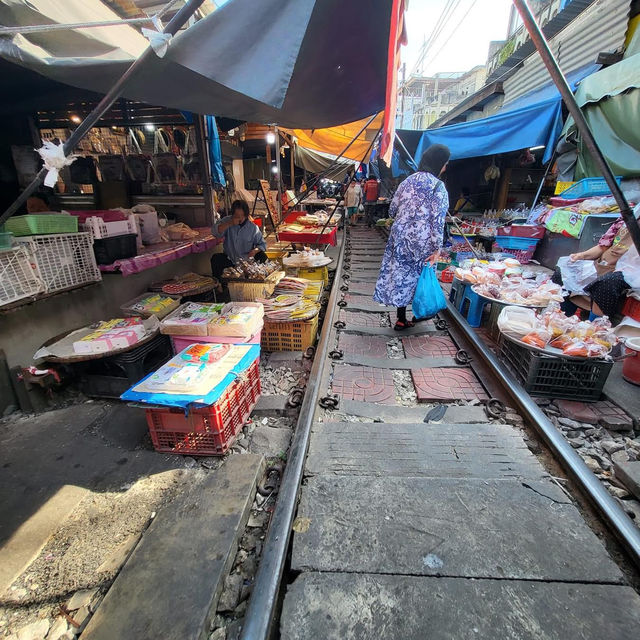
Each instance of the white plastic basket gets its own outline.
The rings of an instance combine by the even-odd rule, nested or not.
[[[33,257],[33,261],[37,274],[44,284],[46,293],[51,293],[73,288],[90,283],[99,281],[103,278],[96,262],[93,250],[93,241],[91,233],[84,232],[78,233],[30,236],[22,238],[16,238],[16,242],[28,247]]]
[[[96,216],[90,216],[80,225],[83,231],[91,233],[94,239],[100,239],[127,234],[137,234],[137,229],[134,220],[130,217],[125,220],[106,222],[100,217]]]
[[[38,276],[32,263],[32,259],[26,247],[19,247],[0,252],[0,307],[28,297],[34,296],[44,291],[44,284]]]

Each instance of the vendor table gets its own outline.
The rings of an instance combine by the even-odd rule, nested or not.
[[[201,235],[193,240],[165,242],[148,246],[142,249],[139,255],[129,258],[118,260],[111,264],[98,266],[102,272],[119,272],[124,276],[134,274],[186,256],[212,250],[217,245],[223,241],[211,235],[210,230],[206,229],[196,229]]]

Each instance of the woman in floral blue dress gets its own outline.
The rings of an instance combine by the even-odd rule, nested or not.
[[[449,204],[448,193],[443,183],[438,178],[444,171],[450,155],[449,149],[443,145],[432,145],[424,152],[417,172],[405,179],[398,188],[390,206],[389,215],[394,221],[384,255],[374,294],[374,301],[397,308],[396,330],[402,330],[415,325],[406,319],[406,307],[412,302],[421,271],[427,261],[434,263],[442,246],[444,223]]]

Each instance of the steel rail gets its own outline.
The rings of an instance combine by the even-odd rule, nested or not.
[[[541,57],[569,112],[574,119],[575,123],[590,154],[601,172],[611,191],[636,249],[640,252],[640,228],[627,200],[618,183],[587,122],[555,57],[526,0],[513,0],[527,30]]]
[[[270,636],[295,515],[313,421],[322,383],[322,372],[326,363],[326,355],[330,338],[333,334],[333,320],[337,307],[346,242],[346,229],[337,264],[334,280],[304,399],[300,411],[272,519],[265,538],[263,550],[244,621],[240,640],[267,640]]]
[[[482,359],[515,402],[522,415],[548,445],[553,455],[568,473],[574,478],[603,517],[607,524],[626,549],[636,565],[640,568],[640,530],[618,504],[599,480],[589,469],[581,458],[515,378],[490,350],[483,343],[463,317],[451,303],[447,302],[447,315],[456,325],[472,345]]]
[[[150,44],[129,67],[89,114],[85,118],[72,133],[63,146],[64,154],[66,156],[73,152],[80,141],[86,136],[89,131],[106,113],[121,95],[127,84],[140,69],[148,57],[155,54]],[[24,205],[31,194],[35,192],[49,171],[43,166],[31,183],[27,186],[13,203],[0,216],[0,225],[20,209]],[[162,33],[175,35],[204,2],[204,0],[188,0],[186,4],[178,11],[163,29]]]

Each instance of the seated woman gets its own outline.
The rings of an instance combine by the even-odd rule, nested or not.
[[[253,257],[258,263],[267,261],[266,248],[266,243],[258,226],[250,220],[248,204],[242,200],[235,200],[231,206],[232,215],[223,218],[211,227],[214,236],[224,239],[223,247],[224,253],[213,255],[211,259],[211,268],[213,277],[219,280],[225,268],[236,265],[239,260]]]
[[[571,261],[590,260],[594,262],[596,277],[584,287],[585,294],[570,294],[562,306],[565,313],[572,316],[579,307],[588,310],[599,316],[605,315],[611,318],[619,311],[628,290],[633,288],[636,276],[637,252],[623,220],[620,218],[614,222],[596,246],[585,251],[569,255]],[[553,279],[557,284],[562,284],[561,275],[557,269]]]

